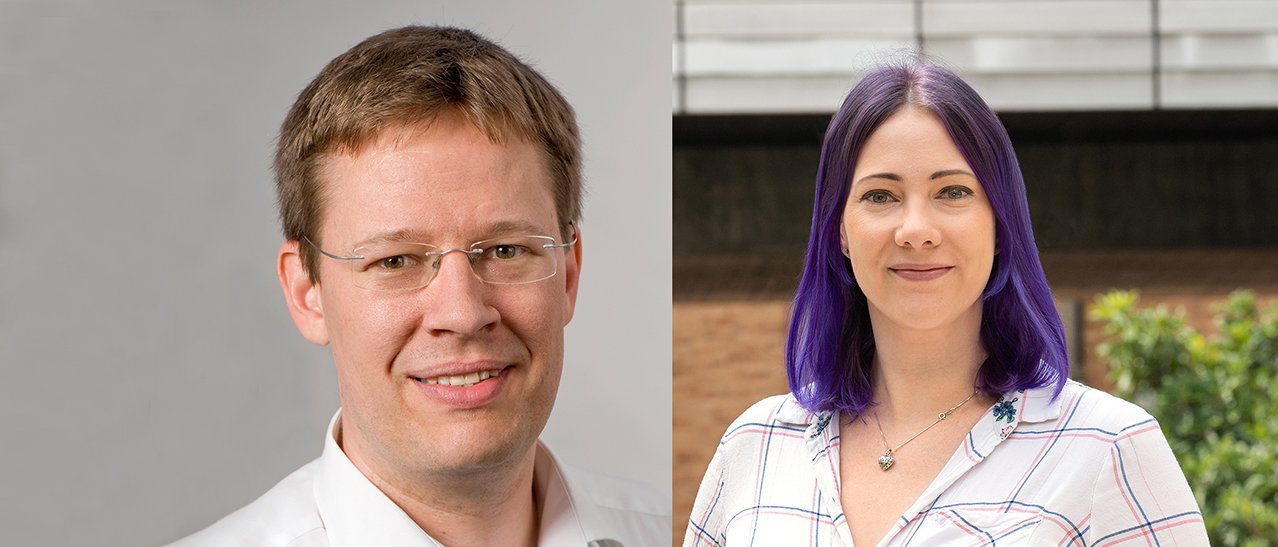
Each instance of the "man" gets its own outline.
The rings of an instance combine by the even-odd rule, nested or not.
[[[331,422],[322,457],[296,471],[256,501],[177,545],[497,545],[666,545],[671,530],[669,501],[626,483],[564,468],[537,439],[546,423],[557,391],[563,360],[563,329],[573,315],[582,250],[580,229],[581,153],[574,113],[561,95],[540,75],[495,44],[463,29],[407,26],[371,37],[332,61],[301,94],[283,123],[274,164],[285,237],[278,256],[278,273],[293,321],[306,339],[333,348],[342,407]]]

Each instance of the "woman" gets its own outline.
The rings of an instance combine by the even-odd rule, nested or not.
[[[944,68],[917,61],[873,69],[849,94],[828,127],[822,150],[807,258],[794,302],[786,353],[791,393],[757,402],[728,428],[702,482],[683,545],[1086,545],[1118,543],[1208,545],[1200,511],[1157,423],[1139,407],[1069,380],[1064,334],[1034,245],[1023,180],[1007,135],[994,113],[966,83]]]

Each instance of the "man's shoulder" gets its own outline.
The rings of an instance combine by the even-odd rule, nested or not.
[[[574,466],[561,464],[561,470],[572,484],[574,492],[584,493],[594,505],[615,511],[636,513],[671,518],[670,498],[645,484],[600,473]]]
[[[603,474],[573,466],[560,464],[560,470],[570,485],[582,525],[595,539],[608,538],[626,545],[653,545],[664,544],[669,539],[672,526],[671,501],[669,497],[644,484]]]
[[[173,543],[170,547],[242,546],[316,547],[329,545],[314,497],[314,479],[319,460],[315,460],[293,472],[260,497],[244,507],[228,515],[204,530]]]

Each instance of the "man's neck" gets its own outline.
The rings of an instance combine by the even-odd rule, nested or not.
[[[448,547],[462,547],[492,545],[535,546],[538,538],[540,510],[534,489],[534,469],[537,446],[533,446],[513,464],[464,475],[412,476],[391,471],[395,466],[381,464],[365,450],[356,435],[343,435],[339,444],[355,467],[430,536]]]

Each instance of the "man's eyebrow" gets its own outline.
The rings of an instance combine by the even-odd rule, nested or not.
[[[354,248],[358,248],[374,244],[392,242],[418,242],[423,243],[427,242],[428,236],[426,233],[420,231],[407,229],[400,229],[398,230],[388,231],[375,234],[356,243]]]
[[[493,223],[487,226],[484,230],[485,237],[489,237],[493,235],[506,235],[510,234],[525,235],[544,235],[551,236],[555,234],[551,233],[545,233],[545,228],[526,220],[506,220]]]
[[[480,232],[471,235],[471,240],[463,243],[471,243],[496,236],[507,235],[541,235],[554,236],[554,233],[543,233],[546,229],[526,220],[502,220],[484,226]],[[432,235],[428,232],[410,229],[399,229],[375,234],[356,243],[355,248],[381,243],[400,243],[404,242],[423,243],[435,245],[449,243],[440,241],[432,241]],[[451,242],[459,245],[464,242]]]

